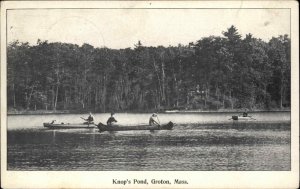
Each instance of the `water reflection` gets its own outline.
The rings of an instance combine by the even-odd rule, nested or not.
[[[52,143],[55,144],[56,132],[56,130],[53,130],[52,133],[53,134],[52,137]]]
[[[279,123],[259,123],[227,124],[176,124],[174,130],[168,131],[139,131],[105,132],[99,133],[97,129],[74,129],[66,130],[30,129],[8,130],[8,170],[93,170],[97,171],[116,170],[132,170],[136,171],[143,170],[151,171],[164,170],[194,171],[217,170],[290,170],[290,123],[284,122]]]

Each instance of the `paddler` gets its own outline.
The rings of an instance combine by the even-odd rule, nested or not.
[[[242,114],[243,117],[248,117],[248,112],[246,108]]]
[[[159,125],[159,120],[157,114],[153,113],[149,119],[149,125],[152,126],[157,126],[158,125],[159,127],[160,123]]]
[[[94,124],[94,117],[90,111],[88,118],[87,119],[83,118],[81,119],[85,119],[83,120],[87,121],[88,126],[90,124]]]
[[[111,113],[111,117],[109,117],[108,121],[107,119],[107,124],[108,126],[112,126],[114,122],[115,123],[118,121],[113,117],[114,115],[114,113]]]

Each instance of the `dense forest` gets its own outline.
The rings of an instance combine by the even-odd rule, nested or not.
[[[264,110],[290,108],[290,72],[291,58],[290,40],[288,35],[274,37],[267,42],[254,37],[251,33],[244,38],[240,35],[236,27],[232,26],[218,36],[204,37],[187,45],[149,47],[143,46],[142,42],[138,41],[134,48],[118,49],[111,49],[104,47],[96,48],[88,44],[80,45],[45,41],[38,40],[36,45],[15,41],[8,44],[7,51],[7,94],[9,110],[70,110],[76,112],[90,111],[97,112],[159,111],[176,109],[180,110],[184,109],[211,110],[236,109]]]

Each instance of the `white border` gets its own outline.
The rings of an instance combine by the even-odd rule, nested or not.
[[[202,2],[192,1],[184,2],[180,1],[172,2],[168,1],[162,2],[155,1],[141,2],[128,1],[124,2],[97,2],[93,1],[85,2],[72,1],[58,2],[41,1],[13,2],[1,2],[1,184],[3,188],[134,188],[207,188],[297,188],[299,183],[299,56],[298,52],[299,48],[299,20],[298,3],[295,1],[250,1],[246,2],[240,1],[206,1]],[[111,171],[99,172],[93,171],[89,172],[71,171],[61,171],[57,172],[51,171],[6,171],[7,156],[6,141],[6,72],[6,9],[29,8],[104,8],[102,7],[111,8],[208,8],[291,8],[291,38],[292,59],[291,72],[292,70],[291,91],[292,95],[291,110],[292,125],[291,132],[292,139],[291,144],[292,162],[292,171],[198,171],[123,171],[117,172]],[[188,185],[119,185],[112,185],[112,178],[125,179],[154,179],[165,179],[174,180],[175,178],[188,180]]]

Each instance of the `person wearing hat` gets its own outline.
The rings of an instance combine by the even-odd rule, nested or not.
[[[108,121],[107,119],[107,124],[108,126],[112,126],[113,124],[114,123],[118,121],[113,117],[114,113],[111,113],[111,117],[109,117]]]
[[[154,126],[158,125],[159,126],[160,125],[159,122],[157,114],[153,113],[149,119],[149,124],[150,126]]]

